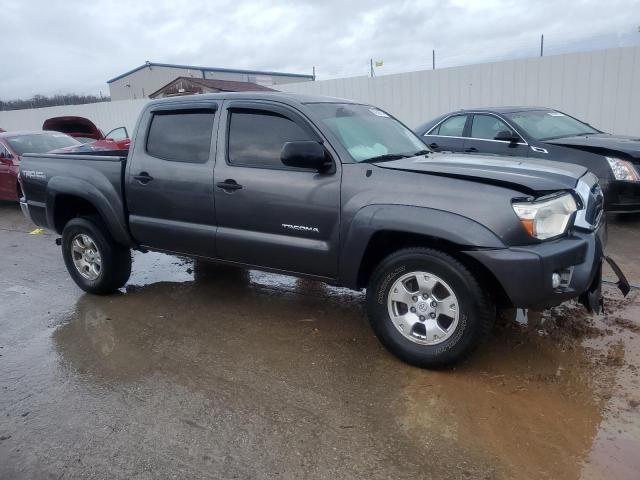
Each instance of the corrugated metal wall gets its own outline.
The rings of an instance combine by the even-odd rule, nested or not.
[[[439,115],[459,109],[487,106],[534,105],[556,108],[586,121],[603,130],[621,134],[640,135],[640,47],[632,47],[518,60],[382,76],[373,78],[361,77],[282,85],[278,87],[284,91],[341,97],[371,103],[387,110],[412,127]]]
[[[640,47],[632,47],[518,60],[382,76],[374,78],[362,77],[278,85],[278,89],[292,92],[333,96],[353,99],[374,104],[386,109],[412,127],[443,113],[459,109],[485,106],[532,105],[553,107],[578,117],[603,130],[619,134],[640,135]],[[8,130],[27,129],[39,129],[46,118],[59,115],[81,115],[91,119],[105,131],[125,124],[131,132],[140,109],[146,100],[131,100],[87,105],[4,112],[0,112],[0,126]]]
[[[57,116],[81,116],[91,119],[105,133],[114,128],[122,126],[126,126],[130,134],[131,134],[140,111],[149,100],[143,99],[141,100],[131,100],[69,106],[61,106],[27,110],[5,111],[0,111],[0,126],[8,131],[23,130],[40,130],[46,119]]]

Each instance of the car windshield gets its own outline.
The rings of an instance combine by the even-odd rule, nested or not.
[[[74,138],[80,142],[83,143],[91,143],[96,141],[96,139],[95,138],[85,137],[72,137]]]
[[[535,110],[531,111],[524,111],[507,114],[505,115],[531,137],[537,140],[547,140],[573,136],[595,134],[600,132],[592,127],[574,118],[557,111],[541,110]]]
[[[22,155],[26,153],[43,153],[62,148],[79,145],[82,143],[67,135],[60,133],[36,133],[13,136],[6,139],[11,147],[18,155]]]
[[[309,107],[331,131],[353,159],[357,162],[378,161],[391,160],[426,153],[425,146],[413,132],[381,110],[371,106],[352,104],[324,103],[308,104]]]

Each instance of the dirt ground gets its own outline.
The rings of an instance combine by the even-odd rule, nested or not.
[[[84,294],[70,281],[52,234],[34,235],[15,205],[0,203],[0,479],[82,478],[341,479],[640,479],[640,291],[625,299],[607,287],[606,315],[590,316],[578,305],[566,304],[547,312],[503,312],[489,344],[458,368],[446,371],[426,371],[406,366],[379,345],[366,321],[361,293],[276,275],[195,264],[189,260],[158,254],[136,255],[131,282],[118,296],[98,297]],[[636,284],[640,283],[640,260],[637,253],[640,218],[615,219],[610,229],[610,252]]]

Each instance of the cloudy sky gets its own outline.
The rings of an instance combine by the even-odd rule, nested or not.
[[[108,94],[107,80],[147,61],[306,73],[315,66],[320,79],[368,74],[370,57],[385,63],[376,73],[382,75],[431,67],[431,49],[436,48],[437,68],[538,55],[540,34],[545,33],[545,54],[621,46],[640,46],[640,0],[542,0],[532,1],[468,0],[410,1],[376,0],[130,0],[126,1],[106,0],[0,0],[2,72],[0,76],[0,99],[6,100],[29,97],[35,94],[78,93]]]

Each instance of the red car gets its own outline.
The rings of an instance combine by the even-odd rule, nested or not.
[[[24,153],[45,153],[57,149],[82,145],[79,141],[65,134],[57,132],[34,131],[32,132],[8,132],[0,133],[0,200],[17,201],[21,195],[21,190],[18,178],[20,159]]]
[[[83,143],[91,144],[93,150],[128,150],[130,143],[128,133],[125,127],[119,127],[109,131],[105,136],[102,132],[92,121],[83,117],[73,116],[52,117],[44,121],[42,128],[44,130],[65,133],[75,138]]]

